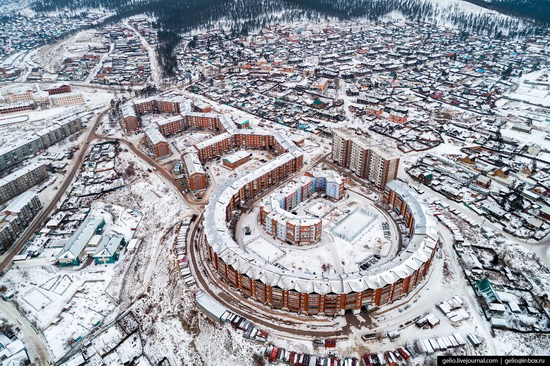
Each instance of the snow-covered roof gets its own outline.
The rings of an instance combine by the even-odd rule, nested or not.
[[[182,121],[183,119],[182,115],[177,115],[173,116],[168,116],[170,117],[163,116],[156,119],[154,121],[159,127],[164,125],[179,121]]]
[[[46,164],[38,162],[34,162],[16,171],[1,179],[0,180],[0,186],[3,186],[29,173],[38,169],[42,166]]]
[[[63,99],[73,97],[82,97],[82,93],[78,92],[69,92],[71,93],[54,94],[49,96],[50,99]]]
[[[2,212],[19,213],[27,205],[31,202],[33,198],[37,196],[37,192],[27,191],[20,195],[11,202]]]
[[[201,174],[205,174],[205,171],[196,152],[196,148],[195,151],[191,151],[186,154],[183,156],[183,160],[184,164],[189,176],[190,176],[197,173]]]
[[[88,215],[70,239],[66,244],[63,249],[60,253],[57,258],[60,259],[77,259],[86,245],[89,241],[96,233],[97,228],[104,222],[104,218],[99,215]]]
[[[167,143],[167,141],[165,138],[155,126],[150,126],[145,132],[146,135],[153,145],[163,142]]]
[[[250,156],[250,154],[244,151],[238,151],[234,153],[224,157],[223,160],[229,162],[227,163],[233,164],[245,158]]]
[[[124,235],[117,233],[113,233],[108,235],[105,235],[99,244],[93,256],[94,258],[98,258],[111,257],[116,253],[118,247],[124,239]]]
[[[388,187],[394,189],[407,203],[414,216],[415,226],[415,231],[406,249],[389,262],[361,271],[345,274],[322,274],[316,275],[281,269],[247,252],[236,243],[232,236],[225,220],[227,207],[233,201],[233,197],[239,197],[239,190],[247,183],[285,163],[296,156],[296,153],[287,153],[274,159],[267,164],[253,171],[241,178],[224,185],[213,194],[210,201],[205,210],[204,221],[205,233],[207,241],[217,255],[226,263],[242,273],[246,273],[250,278],[261,281],[272,286],[278,286],[285,290],[294,290],[307,293],[314,292],[319,294],[357,292],[378,288],[398,281],[410,275],[420,268],[422,264],[430,259],[438,241],[437,225],[427,206],[420,203],[407,186],[395,181],[391,182]]]
[[[201,292],[196,295],[195,299],[198,305],[209,313],[212,317],[216,319],[220,319],[223,314],[228,310],[217,302],[211,297],[207,293]]]
[[[0,156],[6,154],[7,154],[19,148],[29,144],[35,144],[39,145],[41,144],[41,140],[39,136],[29,136],[21,139],[14,143],[8,144],[6,145],[2,148],[0,148]]]
[[[201,150],[207,147],[215,144],[224,140],[232,138],[232,134],[225,132],[224,133],[214,136],[211,138],[207,140],[200,142],[195,145],[197,149]]]

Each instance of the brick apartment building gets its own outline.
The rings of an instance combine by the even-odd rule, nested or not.
[[[345,276],[337,275],[319,278],[296,271],[288,272],[262,260],[250,260],[250,256],[235,243],[229,232],[228,224],[233,218],[231,214],[241,201],[251,198],[245,189],[248,181],[255,181],[259,173],[255,171],[217,192],[206,208],[204,223],[208,258],[217,275],[244,296],[277,309],[311,315],[322,315],[333,316],[351,310],[357,314],[363,306],[382,306],[403,298],[417,287],[426,278],[438,244],[437,224],[429,212],[428,208],[421,205],[409,191],[407,187],[394,180],[386,187],[385,200],[398,215],[408,212],[414,216],[404,222],[412,233],[408,249],[386,264],[383,271],[364,273],[358,271]],[[399,197],[404,206],[400,209],[387,200],[388,196]],[[226,221],[220,220],[225,208]],[[418,228],[418,222],[426,224]]]
[[[176,115],[174,116],[166,117],[162,117],[154,121],[158,126],[160,132],[164,137],[176,134],[182,131],[184,128],[185,118],[181,115]]]
[[[208,113],[212,112],[212,108],[210,104],[204,102],[199,100],[200,101],[195,102],[194,105],[194,109],[196,112],[203,113]]]
[[[333,135],[332,160],[344,167],[351,169],[357,176],[367,179],[378,187],[384,189],[385,185],[397,177],[400,159],[395,149],[388,146],[360,136],[353,136],[344,131],[336,130]]]
[[[58,94],[71,93],[71,89],[70,85],[64,84],[60,85],[55,85],[47,89],[45,89],[49,95],[54,95]]]
[[[291,213],[296,207],[316,194],[320,193],[325,194],[330,198],[338,200],[343,196],[343,181],[337,172],[329,170],[314,170],[295,180],[262,199],[260,207],[260,222],[267,233],[284,242],[290,244],[301,245],[315,243],[321,239],[322,229],[322,219],[305,215],[298,215]]]
[[[279,240],[289,244],[300,245],[315,243],[321,239],[322,227],[322,220],[314,217],[296,215],[290,212],[298,205],[312,196],[315,192],[312,177],[301,177],[263,199],[260,208],[260,222],[266,232]]]
[[[153,125],[149,128],[145,131],[146,142],[151,149],[154,154],[156,158],[164,157],[170,154],[169,146],[167,141],[161,133]]]
[[[139,127],[136,113],[133,107],[129,104],[123,104],[120,108],[122,115],[124,123],[125,128],[127,132],[134,131],[136,131]]]
[[[183,156],[183,163],[186,173],[188,183],[190,191],[196,191],[205,190],[207,187],[206,173],[204,169],[198,156],[195,148],[190,148],[188,152]]]

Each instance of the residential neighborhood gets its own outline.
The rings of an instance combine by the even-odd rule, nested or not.
[[[283,7],[276,1],[264,3],[267,19],[255,13],[255,3],[226,2],[223,19],[216,18],[217,1],[190,3],[115,2],[72,5],[36,0],[27,5],[9,0],[0,5],[0,201],[0,365],[264,365],[343,366],[464,364],[482,359],[504,363],[528,356],[540,364],[549,361],[550,331],[550,34],[542,23],[497,11],[462,0],[446,4],[410,0],[391,11],[389,2],[379,6],[383,15],[363,18],[344,13],[344,2],[335,2],[332,15],[314,16],[308,2]],[[181,18],[180,6],[198,19]]]

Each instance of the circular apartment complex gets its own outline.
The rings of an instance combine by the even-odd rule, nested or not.
[[[281,181],[293,171],[299,170],[298,165],[290,163],[291,168],[283,170],[288,173],[276,178],[272,175],[277,166],[295,161],[296,156],[289,153],[278,157],[271,162],[273,169],[264,167],[222,187],[213,195],[204,215],[204,236],[208,258],[218,276],[245,296],[274,308],[311,315],[320,314],[330,316],[342,314],[347,310],[358,312],[364,306],[379,306],[388,304],[406,295],[419,285],[428,272],[439,239],[435,221],[426,206],[420,203],[412,193],[408,186],[396,181],[387,184],[384,193],[384,205],[398,217],[408,231],[405,236],[406,243],[391,259],[372,265],[367,268],[359,266],[356,271],[346,271],[338,273],[318,271],[314,272],[281,266],[265,258],[259,251],[253,252],[235,241],[233,233],[236,223],[234,212],[244,201],[258,198],[258,190],[253,189],[263,182],[269,182],[270,187]],[[358,207],[349,214],[369,215],[367,208]],[[290,244],[286,236],[283,241],[284,246]],[[315,236],[312,242],[319,241]]]

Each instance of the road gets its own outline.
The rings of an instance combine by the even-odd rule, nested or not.
[[[11,303],[7,302],[0,298],[0,318],[5,318],[9,323],[13,324],[21,330],[25,337],[24,342],[30,359],[37,365],[47,365],[49,362],[49,355],[48,350],[42,339],[32,326],[17,310]]]
[[[160,88],[160,84],[161,80],[158,62],[155,51],[148,42],[141,34],[137,29],[129,25],[128,20],[123,23],[130,28],[134,30],[135,34],[136,34],[147,51],[150,63],[151,77],[153,84],[158,88]]]
[[[91,128],[87,133],[84,147],[80,149],[72,166],[66,174],[62,183],[50,203],[42,210],[9,250],[4,255],[0,264],[0,272],[5,271],[11,264],[14,256],[21,251],[25,244],[51,215],[73,181],[75,176],[80,169],[92,141],[99,140],[116,141],[117,139],[104,136],[97,133],[97,129],[101,120],[108,112],[107,108],[97,116]],[[48,363],[49,358],[48,351],[43,340],[23,316],[22,317],[12,305],[2,300],[0,303],[0,314],[11,322],[18,325],[22,330],[25,336],[30,341],[26,341],[30,359],[38,365],[44,365]],[[124,144],[136,155],[153,167],[167,182],[172,184],[179,191],[185,189],[158,163],[130,142],[123,140],[118,141]],[[198,205],[191,202],[187,204],[196,209]]]
[[[81,149],[79,151],[76,157],[76,161],[65,176],[63,183],[59,187],[50,203],[43,209],[26,229],[20,237],[16,240],[14,244],[2,257],[0,265],[0,274],[10,266],[15,255],[21,251],[27,241],[31,238],[33,234],[41,228],[43,224],[51,215],[63,195],[73,180],[76,174],[79,170],[86,155],[89,146],[88,142],[91,136],[95,136],[95,132],[102,118],[105,116],[109,109],[106,109],[97,116],[92,127],[88,132],[86,137],[87,141],[86,145]]]

